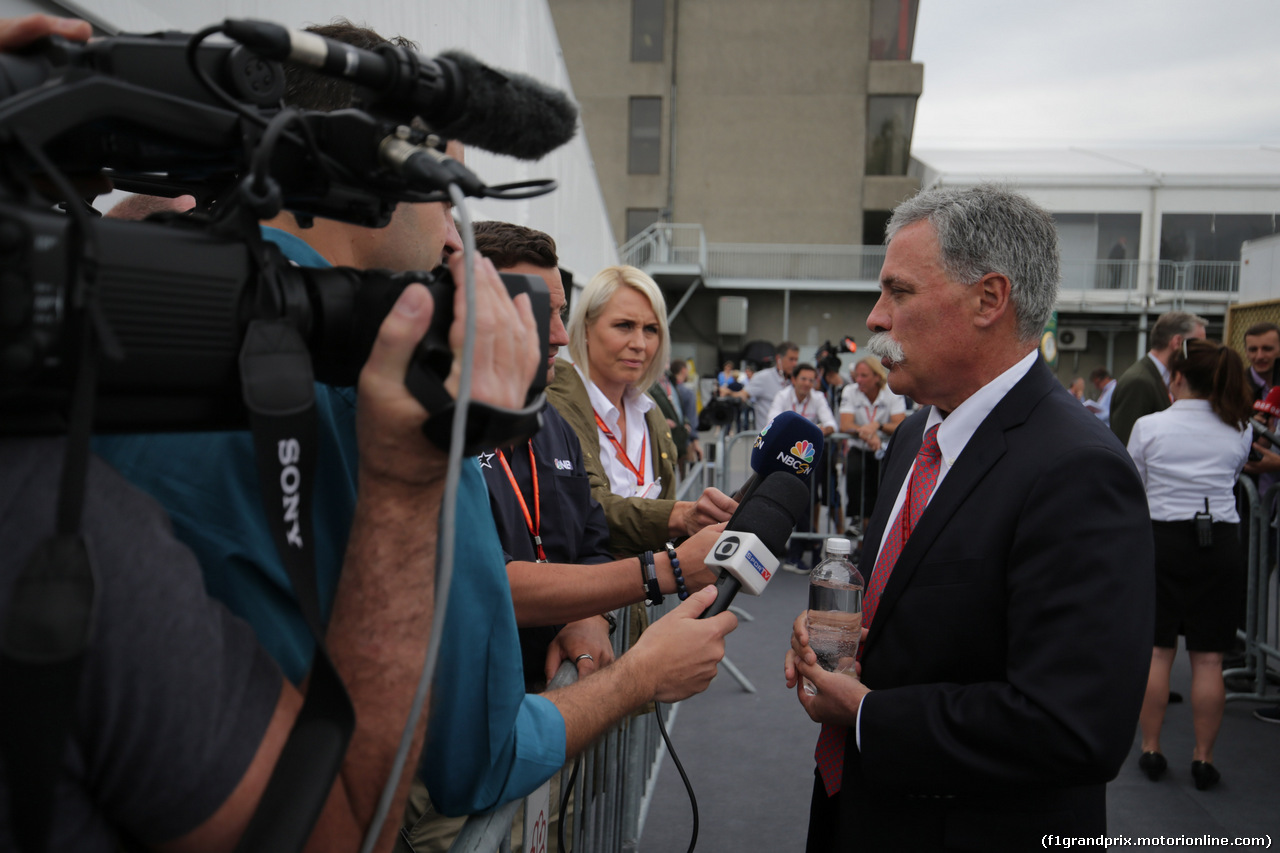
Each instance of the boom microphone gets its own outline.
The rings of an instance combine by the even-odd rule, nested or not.
[[[764,478],[754,493],[740,505],[704,561],[704,565],[720,567],[723,571],[716,583],[717,597],[700,618],[713,616],[726,610],[740,589],[745,589],[748,594],[759,595],[777,570],[789,536],[799,520],[808,512],[809,491],[804,481],[790,473],[776,470]]]
[[[775,472],[787,472],[807,483],[816,460],[821,458],[824,442],[822,431],[817,425],[793,411],[783,411],[761,430],[753,446],[750,463],[753,474],[732,497],[739,503],[743,502],[763,480]]]
[[[349,81],[368,90],[371,109],[403,118],[406,122],[418,115],[442,136],[495,153],[535,161],[569,141],[576,131],[578,109],[566,94],[523,74],[496,70],[461,52],[451,51],[431,59],[394,44],[383,44],[372,52],[312,33],[296,31],[269,22],[227,19],[223,24],[224,33],[265,58],[297,63]]]

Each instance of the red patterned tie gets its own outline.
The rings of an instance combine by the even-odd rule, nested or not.
[[[863,604],[862,627],[870,627],[888,578],[906,542],[919,519],[935,487],[940,469],[941,456],[936,435],[939,425],[935,425],[926,432],[912,471],[903,505],[876,561]],[[815,758],[828,796],[834,796],[841,788],[844,750],[848,729],[843,726],[824,724],[815,751]]]

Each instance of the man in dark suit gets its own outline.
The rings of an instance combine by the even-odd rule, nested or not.
[[[1151,329],[1149,353],[1126,370],[1118,379],[1111,400],[1111,428],[1123,445],[1127,443],[1134,424],[1138,418],[1167,408],[1171,401],[1168,385],[1169,378],[1168,361],[1174,350],[1180,347],[1185,339],[1205,338],[1207,320],[1186,312],[1173,311],[1162,314]]]
[[[884,479],[864,544],[861,571],[867,579],[860,678],[821,669],[809,644],[804,614],[797,618],[784,670],[809,716],[822,724],[807,850],[1038,850],[1043,835],[1096,836],[1106,831],[1105,783],[1115,776],[1131,746],[1150,659],[1154,594],[1153,546],[1144,489],[1123,446],[1059,384],[1038,356],[1038,341],[1056,298],[1058,276],[1057,236],[1051,217],[1027,199],[997,187],[931,189],[902,204],[891,219],[879,300],[868,319],[872,351],[885,358],[891,389],[926,405],[899,428],[884,461]],[[816,696],[797,686],[802,675],[817,685]]]

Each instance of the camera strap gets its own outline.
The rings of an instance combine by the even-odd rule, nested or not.
[[[80,530],[90,452],[90,437],[97,372],[92,324],[86,312],[79,312],[80,350],[59,487],[54,534],[37,546],[15,584],[0,643],[0,684],[5,698],[0,704],[0,755],[6,764],[10,792],[9,813],[12,835],[18,849],[32,853],[46,849],[53,816],[54,795],[67,745],[67,736],[74,726],[82,668],[94,626],[96,580],[88,546]]]
[[[293,588],[295,597],[316,644],[303,704],[256,811],[237,848],[241,851],[290,851],[302,849],[329,794],[354,729],[355,717],[351,701],[324,646],[325,624],[320,610],[315,568],[312,495],[317,455],[315,396],[310,354],[299,332],[289,320],[256,320],[250,323],[241,349],[240,368],[244,399],[250,413],[262,499],[275,544]]]

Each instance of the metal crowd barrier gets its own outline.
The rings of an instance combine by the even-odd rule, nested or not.
[[[1272,587],[1276,555],[1280,554],[1280,529],[1272,526],[1268,507],[1273,506],[1280,492],[1280,485],[1270,489],[1263,500],[1259,500],[1257,489],[1250,477],[1240,477],[1239,484],[1242,498],[1239,502],[1242,521],[1247,521],[1246,613],[1244,629],[1236,632],[1245,645],[1243,664],[1225,671],[1224,678],[1250,684],[1250,689],[1239,691],[1227,690],[1226,700],[1276,700],[1276,693],[1267,694],[1268,680],[1275,677],[1274,670],[1269,670],[1271,660],[1280,662],[1280,643],[1276,621],[1280,614],[1280,586]]]
[[[564,767],[559,774],[561,789],[572,786],[570,826],[565,828],[566,851],[634,851],[637,846],[649,797],[660,766],[662,743],[652,709],[629,717]],[[524,827],[546,827],[560,811],[560,803],[546,801],[549,783],[525,799],[508,803],[490,812],[471,816],[450,848],[450,853],[510,853],[513,819],[522,806],[525,810]],[[620,656],[628,649],[631,630],[631,607],[615,611],[619,626],[614,635],[614,656]],[[558,851],[558,838],[522,832],[521,851]],[[563,663],[547,689],[562,687],[577,681],[576,667],[568,661]],[[675,606],[676,598],[669,595],[663,605],[649,609],[655,620]],[[672,718],[674,706],[658,705],[665,724]]]

